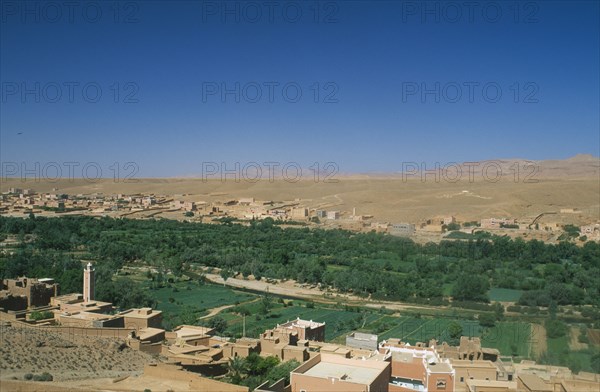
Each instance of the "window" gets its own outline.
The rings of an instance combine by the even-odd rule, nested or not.
[[[460,382],[464,382],[464,377],[460,377]]]
[[[446,380],[444,379],[437,379],[436,384],[436,388],[439,389],[446,389]]]
[[[513,376],[514,375],[510,374],[508,376],[508,381],[512,381],[513,380]]]

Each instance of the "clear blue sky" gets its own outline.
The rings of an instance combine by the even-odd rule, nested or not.
[[[25,10],[24,3],[3,0],[1,30],[1,160],[19,162],[97,162],[106,170],[112,162],[137,162],[140,176],[173,176],[200,173],[202,161],[233,162],[295,161],[306,167],[313,162],[337,162],[341,172],[398,171],[403,161],[446,162],[501,158],[562,159],[581,153],[600,155],[599,87],[600,2],[547,1],[515,3],[511,1],[481,2],[471,11],[463,3],[383,1],[289,2],[274,1],[273,17],[264,2],[228,2],[226,11],[222,2],[164,1],[120,2],[116,11],[112,1],[84,2],[72,10],[61,4],[57,10],[32,1]],[[212,87],[233,89],[240,84],[239,104],[233,95],[210,94]],[[421,86],[431,90],[440,84],[439,103],[433,93],[421,96]],[[303,92],[298,102],[292,102],[296,86]],[[95,86],[101,88],[102,96],[94,103]],[[38,81],[40,93],[23,93],[23,88],[34,90]],[[256,84],[261,86],[262,95],[255,103]],[[269,99],[269,82],[274,82],[272,103]],[[281,86],[292,83],[284,99]],[[475,83],[470,101],[468,83]],[[503,95],[494,103],[497,87]],[[81,87],[90,83],[85,98]],[[458,85],[463,96],[456,96]]]

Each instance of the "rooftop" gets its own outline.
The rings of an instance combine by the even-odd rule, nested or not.
[[[443,363],[437,362],[439,363],[429,363],[427,366],[428,370],[432,372],[433,373],[450,373],[454,372],[452,366],[448,363]]]
[[[152,328],[148,327],[148,328],[141,328],[137,335],[140,340],[146,340],[158,335],[162,334],[166,331],[165,330],[157,328]]]
[[[525,386],[531,390],[536,391],[553,391],[553,387],[552,384],[548,384],[541,379],[538,375],[524,374],[520,374],[519,378]]]
[[[289,321],[283,324],[277,326],[280,327],[284,327],[288,328],[292,327],[309,328],[313,329],[325,325],[325,323],[323,323],[315,322],[311,320],[309,321],[298,318],[295,320]]]
[[[308,370],[303,374],[310,376],[321,378],[337,378],[345,381],[362,384],[369,384],[381,373],[382,369],[368,368],[357,366],[353,366],[349,364],[343,364],[324,362],[320,362]]]
[[[138,308],[140,309],[133,308],[120,313],[120,315],[122,315],[126,317],[146,319],[154,317],[162,313],[163,312],[158,310],[154,310],[151,308]]]
[[[451,359],[452,366],[456,368],[457,367],[480,368],[487,368],[496,370],[497,369],[496,364],[495,366],[493,362],[486,360],[477,360],[473,361],[469,360],[459,360]]]
[[[465,380],[465,381],[470,390],[472,386],[473,387],[484,387],[501,388],[505,388],[513,390],[516,390],[517,386],[516,382],[512,381],[503,381],[489,380],[469,379]]]
[[[186,325],[182,325],[174,329],[174,331],[178,338],[192,337],[202,335],[209,335],[215,332],[213,328],[198,326]]]

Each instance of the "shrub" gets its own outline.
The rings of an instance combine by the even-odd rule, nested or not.
[[[32,373],[28,373],[24,375],[24,379],[27,380],[31,380],[33,379],[33,375]]]
[[[41,382],[53,381],[53,376],[47,372],[45,372],[40,375],[34,375],[33,377],[33,381],[43,381]]]
[[[548,338],[558,338],[566,335],[568,329],[567,325],[563,322],[555,319],[551,319],[546,321],[545,326]]]
[[[495,315],[487,313],[483,313],[478,316],[479,323],[480,325],[484,327],[494,327],[495,325],[496,319]]]

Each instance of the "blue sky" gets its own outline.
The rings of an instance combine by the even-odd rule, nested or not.
[[[98,162],[107,177],[110,163],[137,162],[140,178],[200,174],[202,162],[298,162],[306,168],[314,162],[336,162],[342,172],[399,171],[405,161],[440,163],[498,158],[561,159],[580,153],[600,155],[599,85],[600,10],[598,1],[480,2],[471,11],[461,2],[353,1],[333,2],[273,1],[272,16],[266,2],[168,1],[118,2],[83,2],[71,10],[59,1],[56,9],[39,2],[2,1],[0,76],[2,84],[0,153],[2,162],[35,163]],[[221,94],[223,88],[234,91],[239,84],[239,93]]]

